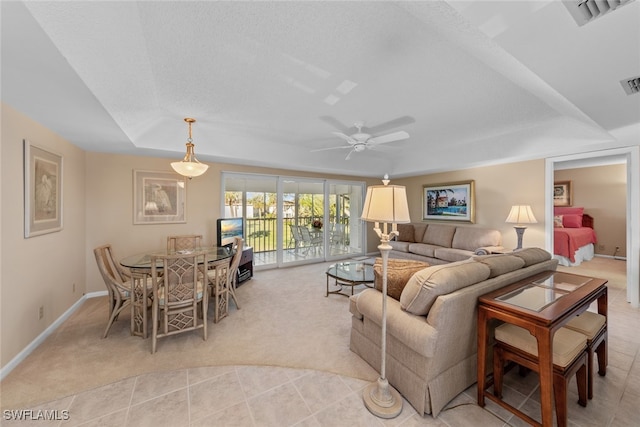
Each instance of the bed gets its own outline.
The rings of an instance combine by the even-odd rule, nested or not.
[[[566,266],[575,266],[579,265],[584,261],[591,260],[594,256],[595,249],[594,245],[598,242],[593,227],[594,219],[589,215],[584,213],[584,208],[580,207],[554,207],[554,258],[558,259],[560,264]]]

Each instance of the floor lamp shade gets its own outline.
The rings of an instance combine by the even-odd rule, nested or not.
[[[364,403],[368,410],[375,415],[382,418],[394,418],[402,412],[402,397],[388,382],[386,375],[386,329],[387,285],[387,266],[389,253],[392,248],[389,242],[390,238],[398,234],[396,230],[396,223],[409,223],[410,221],[406,192],[406,187],[400,186],[388,185],[388,180],[385,176],[384,186],[368,186],[361,219],[375,223],[374,229],[380,238],[379,248],[382,259],[382,312],[381,335],[381,361],[380,376],[377,381],[368,385],[363,392]],[[392,231],[388,232],[387,227],[388,223],[392,223]],[[379,223],[383,223],[382,230]]]
[[[361,218],[366,221],[373,222],[393,223],[393,224],[410,222],[410,219],[405,186],[385,185],[383,186],[369,186],[367,190],[363,211]]]

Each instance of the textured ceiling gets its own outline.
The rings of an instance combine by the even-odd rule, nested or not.
[[[181,158],[188,133],[183,117],[196,117],[192,134],[199,159],[363,176],[403,176],[603,148],[617,143],[609,131],[640,122],[640,95],[626,96],[618,80],[640,74],[640,5],[635,2],[580,28],[559,1],[391,2],[66,2],[2,2],[2,99],[86,150]],[[411,138],[354,154],[346,161],[347,149],[312,151],[347,144],[331,132],[354,133],[354,122],[364,122],[365,131],[375,136],[404,129]]]

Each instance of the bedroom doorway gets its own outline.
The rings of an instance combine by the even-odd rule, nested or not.
[[[615,163],[619,162],[626,163],[626,200],[626,235],[627,239],[626,246],[627,294],[627,301],[635,308],[640,307],[640,285],[639,281],[640,259],[640,235],[635,229],[640,223],[640,197],[639,178],[640,160],[639,147],[628,147],[552,158],[546,159],[545,176],[545,190],[547,195],[545,206],[546,242],[547,250],[553,253],[553,218],[553,190],[554,178],[556,170],[571,168],[578,168]]]

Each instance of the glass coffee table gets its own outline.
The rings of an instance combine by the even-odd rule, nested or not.
[[[374,272],[373,265],[360,261],[348,261],[346,262],[341,262],[331,265],[326,272],[327,279],[326,296],[330,294],[337,294],[347,296],[354,295],[354,287],[360,285],[369,286],[374,283]],[[351,287],[351,294],[343,292],[345,286]],[[335,280],[331,291],[329,283],[331,279]]]

